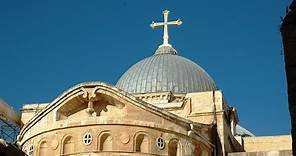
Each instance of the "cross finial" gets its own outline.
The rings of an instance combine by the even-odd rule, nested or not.
[[[168,21],[168,16],[170,11],[168,10],[164,10],[163,13],[164,21],[162,22],[156,22],[152,21],[152,23],[150,25],[153,29],[158,27],[163,26],[163,44],[159,46],[161,47],[164,46],[171,46],[168,41],[169,37],[168,32],[168,26],[171,25],[181,25],[182,23],[183,22],[179,19],[178,19],[175,21]]]

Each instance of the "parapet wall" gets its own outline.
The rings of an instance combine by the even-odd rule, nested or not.
[[[269,136],[251,137],[247,137],[243,138],[244,146],[244,150],[247,152],[253,152],[264,151],[268,151],[287,150],[291,150],[292,148],[292,140],[290,135],[282,135],[278,136]]]
[[[282,150],[278,151],[269,151],[253,152],[247,152],[233,153],[229,153],[228,156],[292,156],[292,151],[290,150]]]

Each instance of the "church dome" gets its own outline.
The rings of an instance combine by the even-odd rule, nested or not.
[[[182,93],[199,92],[217,90],[216,85],[212,79],[201,67],[190,60],[183,57],[177,55],[177,51],[171,46],[160,46],[156,51],[154,55],[150,57],[144,59],[135,64],[128,69],[121,77],[115,86],[129,93],[135,94],[144,93],[170,92],[177,93]]]

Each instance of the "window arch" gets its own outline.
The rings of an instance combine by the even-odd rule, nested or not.
[[[71,136],[67,136],[64,140],[62,144],[63,146],[62,150],[62,154],[69,154],[74,152],[74,138]]]
[[[178,140],[177,139],[174,139],[170,140],[170,141],[168,145],[168,155],[171,156],[180,156],[180,145]]]
[[[147,135],[145,134],[138,134],[135,138],[135,150],[136,152],[147,153],[149,152],[149,139]]]
[[[113,143],[113,139],[110,133],[109,132],[106,132],[102,133],[99,137],[99,144],[98,144],[100,152],[101,151],[111,151],[112,149]]]
[[[49,154],[48,149],[49,151],[49,147],[46,141],[43,141],[39,144],[38,155],[43,156],[45,156]]]

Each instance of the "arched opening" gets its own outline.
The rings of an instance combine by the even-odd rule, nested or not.
[[[149,140],[147,135],[143,134],[139,134],[136,138],[135,143],[136,141],[135,146],[136,152],[147,153],[149,152]]]
[[[179,147],[178,140],[174,140],[176,139],[172,140],[171,140],[168,145],[168,155],[171,156],[179,156],[180,155],[179,152],[180,152],[179,149],[180,151]]]
[[[74,141],[73,137],[69,136],[65,138],[63,142],[63,150],[62,154],[69,154],[74,152]]]
[[[48,149],[48,145],[46,141],[45,141],[41,142],[41,144],[39,146],[39,154],[37,155],[44,156],[45,156],[49,154]]]
[[[108,133],[105,133],[101,135],[99,141],[100,139],[99,146],[101,148],[98,148],[102,151],[111,151],[112,149],[112,144],[113,140],[112,136]]]

